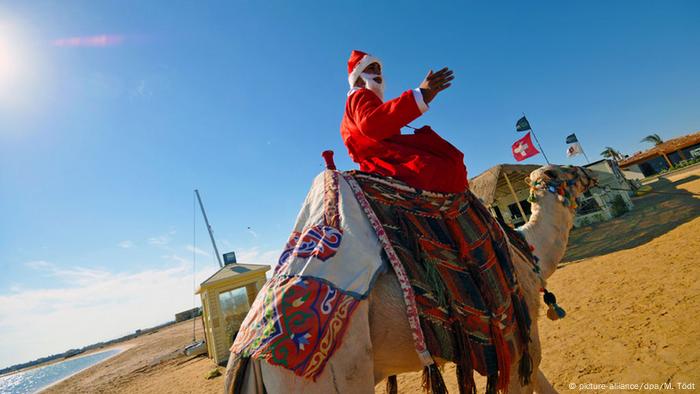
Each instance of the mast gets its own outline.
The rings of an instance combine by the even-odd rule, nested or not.
[[[210,225],[203,205],[201,199],[198,189],[194,189],[195,193],[201,209],[209,234],[215,254],[220,267],[224,266],[223,264],[217,248],[213,234],[213,231]]]

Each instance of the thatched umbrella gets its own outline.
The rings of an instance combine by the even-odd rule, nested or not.
[[[517,185],[525,179],[531,172],[540,167],[539,165],[499,164],[489,169],[470,180],[470,189],[487,207],[491,207],[495,201],[509,194],[512,195],[524,219],[528,220],[527,216],[518,199],[513,185]]]

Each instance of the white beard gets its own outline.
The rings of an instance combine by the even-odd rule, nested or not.
[[[382,84],[378,83],[373,79],[381,75],[366,73],[360,73],[360,77],[365,83],[366,88],[374,93],[379,97],[382,102],[384,102],[384,80],[382,77]]]

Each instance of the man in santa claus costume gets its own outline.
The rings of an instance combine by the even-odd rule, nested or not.
[[[359,164],[362,171],[396,178],[418,189],[446,193],[457,193],[465,191],[468,185],[462,152],[443,139],[427,125],[409,134],[402,134],[400,130],[428,110],[428,105],[439,92],[448,88],[454,77],[452,71],[446,68],[434,73],[430,71],[418,88],[406,91],[397,98],[384,102],[384,84],[381,61],[372,55],[356,50],[351,53],[348,65],[350,91],[347,98],[344,116],[341,125],[341,135],[353,161]]]

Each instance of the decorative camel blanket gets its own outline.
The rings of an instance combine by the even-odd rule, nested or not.
[[[391,246],[386,255],[399,260],[407,275],[414,294],[425,344],[431,356],[456,362],[460,387],[470,392],[474,389],[473,369],[488,377],[487,392],[507,389],[512,359],[523,352],[520,376],[525,380],[530,371],[528,348],[530,320],[525,302],[515,276],[505,234],[496,221],[470,191],[454,194],[431,193],[414,189],[399,181],[354,171],[352,177],[361,190],[373,213],[381,224],[384,232],[379,238],[387,238]]]
[[[425,366],[434,366],[434,357],[457,363],[460,386],[470,391],[474,388],[473,370],[488,376],[490,391],[507,389],[511,358],[522,352],[526,361],[530,319],[515,277],[504,234],[485,208],[471,193],[445,194],[422,192],[395,180],[362,173],[326,170],[316,178],[298,216],[295,227],[274,271],[274,275],[258,294],[231,348],[232,355],[240,360],[237,369],[250,358],[265,359],[268,363],[284,367],[305,378],[316,379],[341,342],[353,313],[360,302],[365,302],[377,276],[391,265],[402,289],[417,353]],[[521,376],[528,366],[521,365]]]
[[[258,294],[231,348],[234,357],[264,359],[269,363],[284,367],[305,378],[315,379],[323,370],[325,365],[341,342],[351,317],[358,304],[366,299],[378,274],[387,268],[381,257],[382,248],[362,209],[346,181],[338,171],[327,170],[316,177],[297,218],[295,226],[275,268],[273,276]]]

